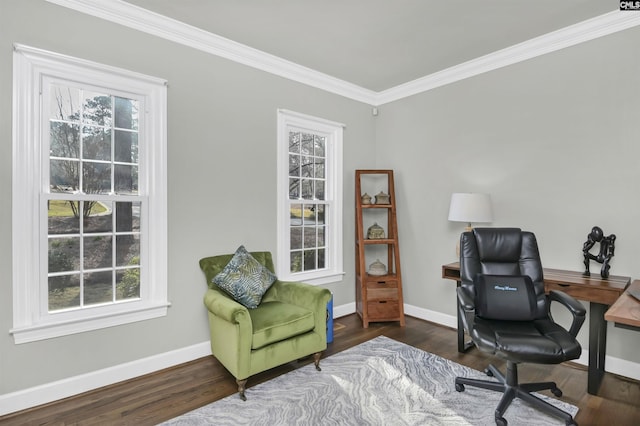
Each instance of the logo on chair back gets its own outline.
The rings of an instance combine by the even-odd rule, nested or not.
[[[512,287],[511,287],[508,285],[494,285],[494,290],[503,291],[518,291],[518,288]]]
[[[640,1],[627,1],[621,0],[620,3],[620,10],[633,11],[639,11],[640,9]]]

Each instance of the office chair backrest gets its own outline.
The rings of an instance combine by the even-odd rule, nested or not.
[[[461,235],[460,256],[461,285],[476,291],[474,283],[480,274],[493,275],[527,276],[531,279],[535,291],[536,305],[534,316],[540,318],[547,315],[547,303],[544,291],[543,271],[536,239],[534,234],[517,228],[476,228],[469,232],[465,232]]]

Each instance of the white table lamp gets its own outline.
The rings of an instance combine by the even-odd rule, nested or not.
[[[490,195],[478,193],[453,193],[451,197],[448,220],[458,222],[467,222],[465,230],[469,232],[472,228],[472,223],[488,223],[493,221],[493,214]],[[459,256],[459,241],[456,250],[457,255]]]

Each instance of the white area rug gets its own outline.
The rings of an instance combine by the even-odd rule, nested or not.
[[[494,411],[502,394],[467,386],[464,392],[455,392],[454,377],[461,376],[488,379],[485,374],[397,341],[381,336],[322,360],[320,373],[311,364],[245,390],[248,401],[243,401],[235,394],[169,421],[165,425],[391,425],[495,425]],[[504,415],[510,425],[564,425],[560,420],[543,414],[520,400],[515,400]],[[577,407],[543,395],[544,399],[575,416]]]

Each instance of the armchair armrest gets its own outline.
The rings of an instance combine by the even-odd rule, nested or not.
[[[554,301],[558,302],[567,308],[573,317],[569,333],[575,338],[585,320],[586,310],[582,304],[571,296],[561,291],[551,290],[548,295],[550,302]],[[551,316],[550,310],[548,315]],[[549,310],[551,304],[549,302]]]
[[[473,293],[466,287],[462,286],[457,288],[457,292],[458,308],[462,317],[463,323],[466,330],[470,332],[473,327],[474,320],[475,316],[475,299]]]
[[[331,298],[331,292],[327,289],[323,287],[300,282],[284,281],[276,280],[264,296],[263,301],[275,300],[288,303],[312,310],[316,313],[315,324],[316,331],[326,334],[326,314],[327,304]]]
[[[224,320],[231,323],[238,324],[242,322],[247,322],[250,326],[251,322],[248,309],[244,306],[225,295],[221,291],[214,289],[208,289],[204,296],[204,304],[210,312]]]

